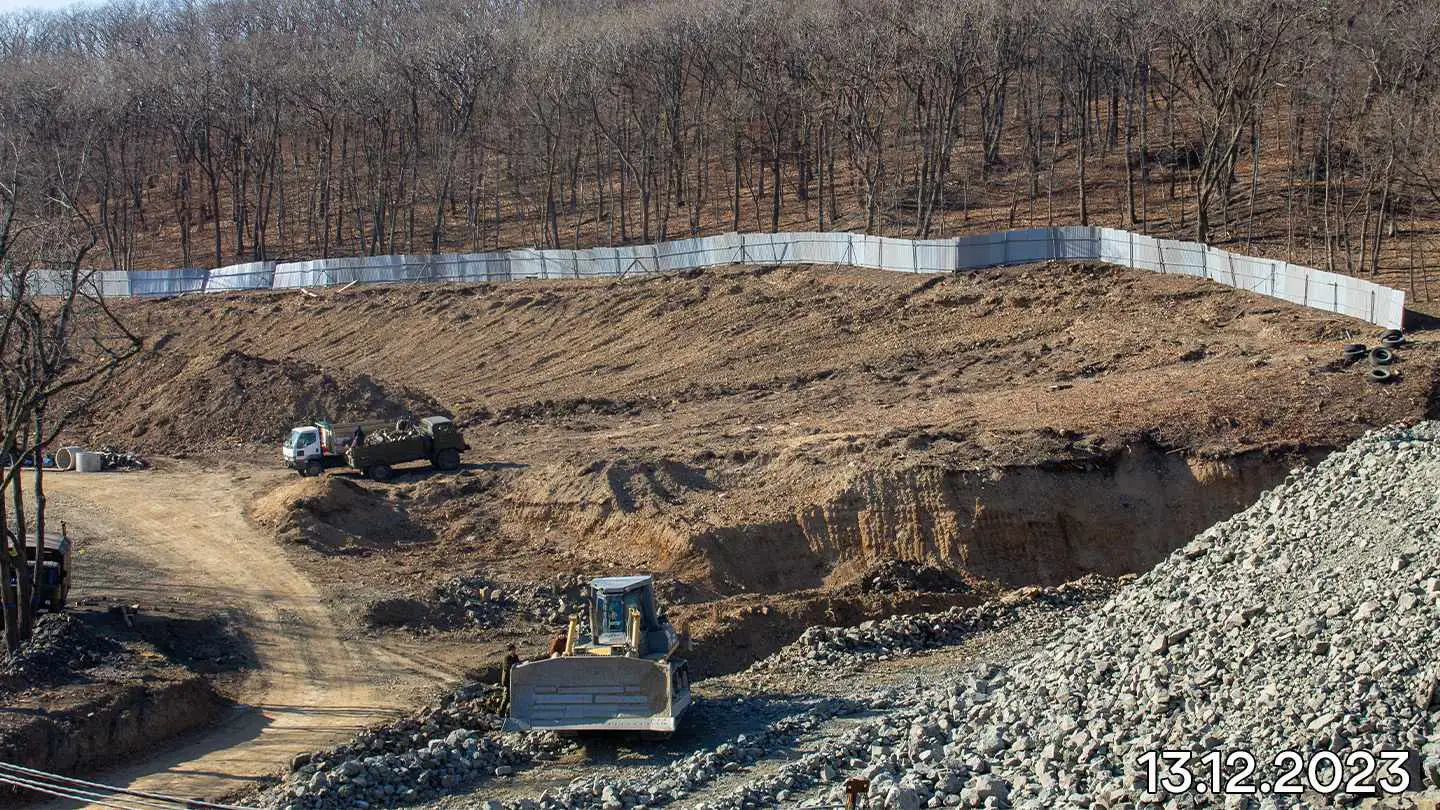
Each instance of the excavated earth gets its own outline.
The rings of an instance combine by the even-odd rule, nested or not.
[[[666,599],[699,640],[724,641],[726,655],[696,663],[703,674],[734,671],[792,641],[806,626],[977,604],[1007,588],[1145,571],[1199,531],[1241,510],[1290,472],[1374,427],[1437,413],[1437,351],[1424,333],[1397,352],[1397,382],[1369,383],[1366,364],[1342,361],[1343,343],[1376,341],[1376,327],[1194,279],[1095,265],[1049,265],[962,275],[917,276],[839,268],[730,268],[643,279],[228,294],[118,303],[118,313],[146,341],[144,354],[113,381],[110,396],[72,429],[74,440],[161,455],[279,462],[278,441],[294,423],[321,416],[340,421],[442,412],[457,419],[472,446],[461,473],[436,475],[422,465],[384,486],[343,473],[285,483],[252,502],[250,518],[289,543],[293,559],[354,614],[421,633],[478,632],[497,612],[532,617],[484,634],[541,644],[560,613],[559,593],[584,575],[639,570],[660,573]],[[935,566],[960,585],[865,587],[894,559]]]

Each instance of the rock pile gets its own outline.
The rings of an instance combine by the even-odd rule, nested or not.
[[[42,614],[37,620],[31,638],[16,654],[0,656],[0,688],[20,688],[52,685],[69,681],[78,673],[123,656],[125,650],[117,641],[97,632],[75,613]]]
[[[482,577],[456,578],[437,587],[436,599],[445,610],[461,612],[468,621],[484,627],[495,627],[519,618],[551,626],[565,625],[570,615],[582,612],[586,604],[582,594],[584,580],[573,581],[567,578],[551,583],[498,584]]]
[[[882,693],[861,701],[826,698],[812,701],[808,709],[781,717],[753,734],[742,734],[713,748],[700,749],[660,768],[648,770],[642,778],[618,779],[581,776],[563,789],[543,792],[536,804],[537,810],[626,810],[637,807],[665,805],[682,799],[723,775],[739,771],[778,749],[787,748],[798,739],[835,717],[889,706],[890,694]],[[501,810],[502,804],[495,802],[485,810]],[[516,803],[512,810],[525,810],[523,804]]]
[[[1059,611],[1109,596],[1121,583],[1099,577],[1088,577],[1053,588],[1023,588],[996,600],[969,607],[954,607],[942,613],[903,615],[867,621],[855,627],[810,627],[794,642],[751,667],[752,672],[804,671],[818,668],[859,670],[866,663],[958,643],[981,631],[1000,629],[1034,613]]]
[[[870,568],[858,581],[859,589],[865,593],[890,593],[912,591],[939,593],[963,593],[973,589],[968,581],[958,571],[932,564],[901,560],[886,560]]]
[[[1440,719],[1440,676],[1431,653],[1440,615],[1440,423],[1375,431],[1311,470],[1298,472],[1246,511],[1206,531],[1096,611],[1074,618],[1035,653],[1005,667],[990,666],[959,676],[952,684],[907,696],[895,711],[770,778],[712,805],[712,810],[776,803],[787,783],[839,760],[870,778],[870,807],[1120,808],[1155,802],[1176,806],[1279,807],[1351,804],[1360,796],[1315,791],[1332,778],[1328,764],[1298,776],[1304,794],[1266,794],[1286,769],[1275,763],[1282,751],[1295,751],[1307,765],[1316,752],[1408,752],[1403,768],[1414,789],[1433,787],[1440,772],[1440,742],[1431,737]],[[1140,758],[1146,752],[1167,749],[1203,753],[1247,751],[1255,757],[1257,794],[1220,797],[1191,790],[1181,795],[1153,791]],[[1342,785],[1358,772],[1345,765]],[[1389,778],[1383,768],[1365,782]],[[1226,765],[1226,782],[1240,769]]]
[[[393,723],[362,732],[345,746],[295,760],[293,773],[262,797],[262,806],[290,810],[320,810],[393,806],[433,800],[445,793],[495,777],[510,775],[521,764],[554,758],[574,746],[551,733],[498,733],[501,719],[492,713],[491,689],[473,683],[446,697],[439,705]]]

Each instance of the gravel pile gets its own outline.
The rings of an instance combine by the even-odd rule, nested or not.
[[[93,668],[125,654],[123,646],[116,641],[97,632],[75,613],[42,614],[37,620],[31,638],[17,654],[0,656],[0,688],[21,688],[52,685],[72,681],[81,671]]]
[[[862,711],[888,708],[892,699],[889,692],[868,696],[863,701],[823,698],[813,700],[808,708],[773,721],[754,733],[742,734],[713,748],[700,749],[662,767],[647,771],[643,777],[627,779],[583,777],[574,780],[563,789],[546,791],[533,806],[542,810],[619,810],[644,806],[660,806],[681,800],[726,774],[733,773],[753,765],[763,757],[788,748],[805,735],[811,733],[835,717],[852,715]],[[483,810],[504,810],[507,806],[497,801],[482,804]],[[534,810],[523,800],[508,806],[510,810]]]
[[[500,733],[501,718],[493,713],[498,704],[496,690],[471,683],[416,715],[360,733],[347,745],[295,760],[293,772],[261,797],[261,806],[294,810],[320,810],[393,806],[435,800],[441,795],[514,773],[516,768],[533,762],[552,759],[573,748],[573,744],[549,733]]]
[[[1433,787],[1440,772],[1440,742],[1432,737],[1440,712],[1440,675],[1432,651],[1440,609],[1440,423],[1375,431],[1310,471],[1299,472],[1246,511],[1206,531],[1097,610],[1071,620],[1035,653],[1010,665],[960,674],[953,683],[905,696],[892,714],[710,806],[714,810],[775,803],[829,762],[870,778],[870,807],[1133,807],[1154,801],[1173,806],[1282,807],[1354,803],[1359,797],[1315,793],[1302,773],[1303,795],[1230,796],[1148,793],[1140,756],[1150,750],[1250,751],[1259,765],[1250,782],[1269,787],[1281,773],[1273,758],[1290,749],[1308,761],[1315,752],[1406,750],[1414,789]],[[833,789],[814,799],[833,802],[840,795]]]
[[[452,613],[459,612],[470,622],[485,627],[497,627],[518,618],[551,626],[565,625],[570,615],[583,612],[586,603],[582,593],[586,580],[572,581],[568,578],[554,583],[531,583],[502,585],[481,577],[452,579],[436,588],[436,599],[442,608]]]
[[[961,593],[973,590],[969,582],[957,571],[927,563],[921,563],[905,560],[886,560],[869,569],[858,581],[859,589],[864,593],[926,592],[937,593]]]
[[[954,607],[942,613],[902,615],[867,621],[855,627],[810,627],[794,642],[750,668],[753,673],[800,671],[820,669],[831,672],[842,670],[858,671],[868,663],[959,643],[979,632],[1000,629],[1036,613],[1061,611],[1110,596],[1124,582],[1098,577],[1087,578],[1052,588],[1023,588],[996,600],[969,607]]]

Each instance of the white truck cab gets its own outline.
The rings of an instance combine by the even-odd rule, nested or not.
[[[323,453],[320,431],[316,426],[301,426],[293,429],[283,443],[282,453],[287,467],[304,470],[310,460],[319,462]]]

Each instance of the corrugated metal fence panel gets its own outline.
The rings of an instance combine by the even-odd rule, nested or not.
[[[720,267],[734,264],[739,252],[739,235],[735,233],[726,233],[703,238],[706,252],[706,266],[715,267]]]
[[[1267,260],[1227,253],[1232,275],[1237,282],[1232,286],[1271,297],[1277,283],[1278,263]]]
[[[512,279],[517,280],[544,279],[545,267],[537,251],[530,249],[513,249],[508,252]]]
[[[747,264],[774,265],[789,263],[795,261],[790,234],[766,233],[762,234],[742,234],[742,262]]]
[[[1098,258],[1102,261],[1127,266],[1131,266],[1132,252],[1132,234],[1125,231],[1109,228],[1098,228]]]
[[[127,297],[131,296],[131,291],[128,273],[123,271],[107,270],[96,273],[96,279],[103,296],[110,297]]]
[[[612,260],[618,270],[612,274],[621,277],[626,277],[651,274],[658,272],[659,259],[654,245],[624,247],[608,249],[614,251],[613,257],[602,258],[601,263],[602,268]]]
[[[1399,307],[1403,315],[1403,293],[1352,277],[1318,270],[1310,270],[1307,296],[1311,306],[1344,315],[1374,322],[1381,322],[1383,308],[1386,323],[1396,321],[1390,314],[1395,309],[1395,298],[1399,298]]]
[[[1402,327],[1404,319],[1405,303],[1405,293],[1400,290],[1382,287],[1378,293],[1380,299],[1377,303],[1375,322],[1387,328],[1397,329]]]
[[[1129,248],[1133,250],[1130,266],[1154,272],[1162,272],[1162,256],[1158,239],[1140,234],[1134,234],[1129,241]]]
[[[189,292],[200,292],[204,290],[208,272],[205,268],[184,268],[174,270],[128,271],[131,296],[142,297],[174,295]]]
[[[1074,260],[1093,260],[1098,258],[1100,253],[1098,228],[1084,226],[1065,226],[1054,229],[1058,251],[1054,258]]]
[[[1001,256],[994,266],[1004,266],[1037,262],[1063,258],[1064,253],[1060,246],[1059,229],[1045,228],[1009,230],[1001,235]]]
[[[275,262],[250,262],[218,268],[211,270],[205,285],[206,291],[222,291],[268,289],[273,286]]]
[[[955,272],[958,268],[955,244],[954,240],[947,239],[943,240],[920,240],[911,243],[913,247],[915,272],[926,273]]]
[[[821,232],[799,233],[793,244],[793,249],[796,260],[801,263],[843,265],[849,264],[852,245],[851,235],[847,233]]]
[[[1013,231],[965,237],[956,240],[957,268],[975,270],[1007,264],[1008,247]]]
[[[466,281],[475,282],[507,282],[511,280],[510,262],[508,252],[489,252],[485,253],[464,254],[461,257],[461,278]]]
[[[41,269],[37,269],[27,273],[24,282],[30,294],[46,297],[61,297],[68,296],[75,282],[80,281],[83,288],[83,278],[77,279],[70,271]]]
[[[689,239],[670,241],[657,244],[657,266],[660,272],[671,272],[698,269],[709,265],[709,249],[708,240],[697,237]]]
[[[1309,272],[1307,268],[1292,265],[1287,262],[1280,262],[1276,269],[1276,275],[1278,287],[1274,293],[1275,297],[1297,304],[1308,306],[1309,294]]]
[[[336,286],[352,283],[495,281],[631,276],[735,264],[840,264],[913,273],[932,273],[1039,262],[1053,259],[1098,260],[1153,271],[1207,277],[1215,282],[1394,327],[1400,324],[1404,311],[1404,292],[1365,281],[1270,260],[1242,256],[1190,242],[1157,239],[1119,229],[1069,226],[1027,229],[953,239],[916,241],[854,233],[721,234],[640,246],[562,250],[521,249],[490,253],[342,258],[277,264],[262,262],[230,266],[207,273],[204,269],[95,274],[94,283],[106,295],[168,295],[194,291]],[[60,280],[36,275],[44,294],[60,294]]]

